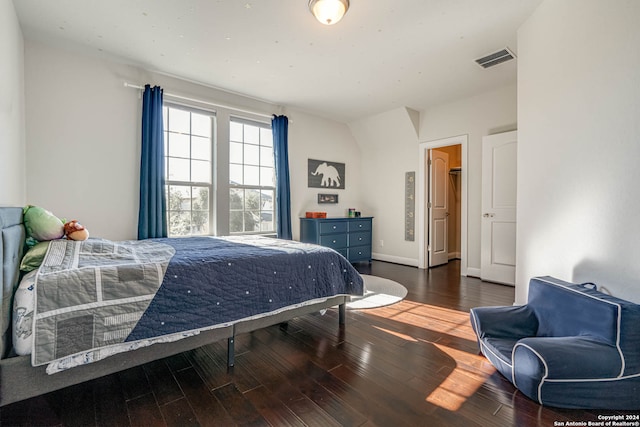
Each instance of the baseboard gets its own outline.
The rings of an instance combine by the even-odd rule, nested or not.
[[[465,275],[478,278],[482,277],[481,276],[481,270],[478,268],[467,267],[467,274]]]
[[[448,258],[449,260],[456,259],[460,259],[461,257],[461,253],[459,252],[451,252],[448,254]]]
[[[372,253],[372,258],[376,260],[384,261],[389,262],[416,267],[420,266],[419,265],[418,260],[414,259],[389,255],[377,253]]]

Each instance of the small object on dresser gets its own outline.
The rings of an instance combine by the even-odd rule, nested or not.
[[[350,218],[355,217],[355,209],[353,208],[349,208],[348,211],[348,217]]]
[[[306,212],[306,218],[325,218],[327,217],[327,213],[325,212]]]

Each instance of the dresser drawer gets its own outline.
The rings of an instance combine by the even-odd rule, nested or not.
[[[347,247],[347,234],[336,234],[334,235],[324,235],[320,236],[320,245],[328,247],[335,249]]]
[[[347,259],[351,262],[363,260],[367,260],[367,261],[371,259],[371,246],[358,246],[354,247],[349,247],[347,251]]]
[[[351,262],[371,262],[372,248],[371,249],[372,237],[372,217],[349,217],[341,218],[300,218],[300,238],[301,242],[316,244],[330,248],[339,253]]]
[[[319,225],[320,230],[320,234],[339,233],[343,233],[347,231],[347,221],[327,221],[325,222],[321,222]]]
[[[349,232],[362,231],[371,231],[371,220],[365,219],[361,220],[351,220],[349,223]]]
[[[367,245],[371,245],[371,231],[365,231],[363,232],[357,232],[349,233],[349,246]]]

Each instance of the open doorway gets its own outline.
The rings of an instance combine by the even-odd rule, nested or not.
[[[445,264],[451,259],[460,259],[461,255],[461,184],[462,160],[462,144],[448,146],[430,149],[430,172],[428,176],[429,181],[428,214],[429,221],[428,226],[430,258],[428,262],[429,267]],[[443,170],[439,171],[434,159],[445,159]],[[442,231],[439,231],[437,216],[443,217]],[[438,216],[438,206],[442,206],[443,212]],[[438,251],[442,251],[442,256],[438,257],[433,255]],[[442,201],[436,202],[437,198]],[[443,236],[438,237],[442,232]],[[437,183],[438,179],[442,182]]]
[[[428,268],[433,258],[432,254],[441,251],[436,258],[436,264],[443,264],[452,259],[460,259],[460,269],[461,275],[467,275],[467,169],[467,149],[468,135],[462,135],[455,137],[420,143],[420,164],[418,182],[418,195],[417,199],[418,217],[419,268]],[[440,187],[440,200],[445,194],[448,204],[447,208],[442,209],[442,203],[434,200],[431,172],[429,161],[434,156],[440,159],[446,158],[447,162],[443,169],[444,162],[439,161],[440,183],[445,185]],[[430,200],[433,206],[441,207],[441,211],[430,209]],[[433,240],[434,236],[441,238],[436,244]],[[443,214],[446,221],[433,221],[443,218]],[[443,232],[447,240],[442,240]]]

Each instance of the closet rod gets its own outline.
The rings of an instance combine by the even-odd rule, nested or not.
[[[231,106],[222,104],[218,104],[207,101],[197,99],[174,94],[166,92],[165,91],[165,95],[173,98],[190,102],[194,102],[210,106],[232,110],[238,112],[250,114],[271,119],[272,115],[260,113]],[[144,90],[143,86],[132,84],[124,81],[124,87],[131,88],[140,90]],[[291,121],[288,122],[291,123]]]

